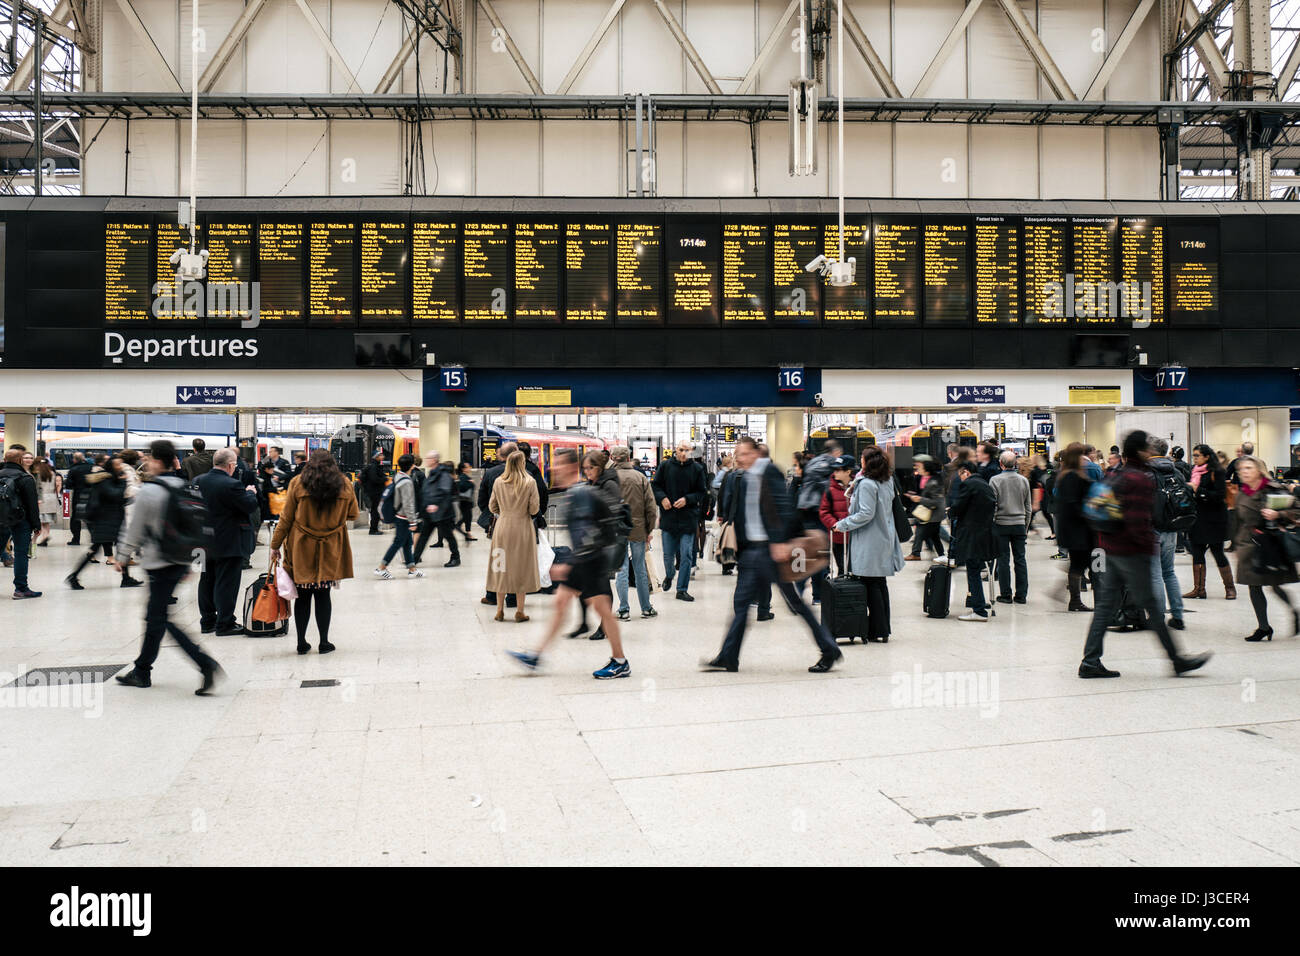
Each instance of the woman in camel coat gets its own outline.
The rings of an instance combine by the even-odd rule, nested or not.
[[[532,519],[539,509],[539,496],[537,484],[525,469],[523,452],[515,451],[507,458],[505,470],[492,486],[489,509],[497,518],[492,531],[492,545],[486,588],[497,595],[497,611],[494,620],[504,620],[504,601],[507,592],[515,594],[517,603],[515,620],[521,622],[530,619],[524,613],[525,595],[540,588],[540,579],[537,557],[536,530]]]

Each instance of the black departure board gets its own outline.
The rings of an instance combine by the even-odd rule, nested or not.
[[[521,324],[555,324],[559,322],[560,298],[560,223],[554,222],[520,221],[514,225],[514,264],[515,320]]]
[[[867,255],[867,240],[870,225],[864,221],[854,222],[846,218],[844,257],[856,259],[853,285],[847,286],[832,286],[828,282],[823,284],[823,317],[826,323],[869,323],[869,299],[871,275],[871,264]],[[839,219],[825,225],[823,231],[823,254],[829,259],[838,261],[840,256],[839,239]]]
[[[973,224],[974,238],[974,313],[976,326],[1020,324],[1021,319],[1020,285],[1021,281],[1021,226],[1018,218],[1005,216],[975,216]]]
[[[876,323],[883,325],[913,325],[919,323],[921,303],[919,291],[921,272],[921,225],[918,219],[878,218],[873,221],[874,243],[873,311]]]
[[[718,225],[715,219],[674,218],[669,220],[666,234],[667,264],[667,324],[681,326],[716,326],[719,321],[719,283],[720,259]]]
[[[1165,247],[1168,265],[1168,292],[1167,309],[1170,323],[1175,326],[1217,325],[1220,320],[1219,287],[1219,226],[1216,220],[1186,220],[1171,218],[1166,221]]]
[[[257,250],[260,290],[260,317],[263,322],[299,322],[304,316],[303,275],[305,225],[300,222],[263,221],[258,224],[258,246]]]
[[[251,285],[255,228],[252,222],[227,222],[213,221],[206,225],[206,247],[210,253],[207,262],[207,278],[209,289],[214,285],[222,285],[226,290],[225,303],[213,302],[208,312],[209,322],[217,322],[247,317],[236,313],[242,306],[251,310],[253,303],[250,296],[244,295],[239,291]]]
[[[190,245],[190,229],[171,222],[160,222],[156,225],[154,251],[154,286],[157,297],[165,301],[167,305],[156,310],[156,318],[170,321],[199,319],[201,309],[198,303],[194,301],[192,289],[182,288],[180,297],[176,295],[176,271],[179,264],[172,265],[171,258],[179,248],[188,253]],[[201,227],[197,231],[196,251],[205,247],[202,231]]]
[[[1124,322],[1139,328],[1165,324],[1166,301],[1164,267],[1165,258],[1164,243],[1164,224],[1162,219],[1147,217],[1125,217],[1120,219],[1119,234],[1119,301],[1118,317]]]
[[[104,257],[105,279],[104,313],[105,321],[110,323],[144,321],[150,318],[151,297],[151,227],[147,221],[111,221],[105,224]]]
[[[1116,283],[1115,244],[1118,219],[1114,217],[1072,217],[1071,222],[1074,320],[1081,325],[1115,324],[1120,306]]]
[[[502,323],[508,320],[510,307],[508,292],[510,288],[509,223],[499,221],[468,221],[464,223],[462,244],[464,288],[464,321],[469,322],[483,322]]]
[[[310,320],[313,324],[328,325],[348,324],[354,322],[354,258],[355,226],[348,221],[311,222],[309,229],[308,282],[308,299]]]
[[[661,325],[663,321],[661,301],[662,227],[655,223],[617,223],[616,228],[615,261],[615,282],[618,323],[622,325]]]
[[[722,227],[722,319],[724,323],[743,323],[766,322],[768,317],[767,294],[769,282],[770,226],[764,221],[724,221]]]
[[[458,226],[455,222],[417,220],[412,221],[411,239],[412,301],[412,322],[419,325],[453,323],[459,320],[457,288],[460,268]]]
[[[387,221],[362,221],[360,230],[361,317],[364,324],[402,324],[407,313],[406,294],[409,263],[406,223],[395,218]]]
[[[1070,266],[1070,231],[1068,218],[1061,216],[1024,216],[1022,222],[1022,230],[1024,265],[1024,304],[1026,324],[1061,325],[1070,321],[1073,303],[1067,303],[1066,281]],[[1073,296],[1073,285],[1068,295]]]
[[[608,222],[580,221],[567,223],[565,229],[565,320],[570,322],[607,324],[612,321],[611,300],[611,242],[612,224]]]
[[[929,326],[953,326],[968,325],[970,321],[969,221],[965,219],[943,220],[927,220],[923,226],[924,249],[925,324]]]
[[[822,253],[822,225],[819,221],[778,222],[772,226],[772,265],[773,317],[776,324],[800,326],[817,324],[820,308],[822,280],[818,274],[806,271],[805,266]]]

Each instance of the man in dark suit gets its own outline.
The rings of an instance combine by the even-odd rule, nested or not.
[[[994,536],[994,524],[996,509],[996,492],[981,475],[982,466],[969,460],[958,464],[955,499],[948,512],[955,522],[951,556],[958,564],[966,567],[969,594],[967,599],[968,613],[960,616],[959,620],[969,622],[986,622],[988,618],[988,606],[981,574],[997,556],[997,548]]]
[[[206,505],[211,536],[198,589],[201,631],[221,636],[244,633],[235,615],[242,566],[245,556],[246,536],[241,527],[258,507],[255,487],[242,485],[234,477],[237,455],[234,448],[224,448],[215,452],[212,469],[195,480]]]
[[[84,454],[78,451],[73,454],[73,464],[66,475],[65,486],[70,491],[70,525],[71,539],[68,546],[80,546],[82,522],[78,515],[78,503],[85,496],[87,488],[86,478],[93,469],[93,464],[87,461]]]
[[[777,563],[789,560],[791,549],[789,539],[801,531],[800,520],[790,501],[783,476],[767,457],[760,457],[758,445],[754,439],[744,435],[736,444],[734,459],[744,473],[736,482],[733,493],[728,496],[730,511],[724,518],[734,523],[737,541],[739,573],[733,600],[734,616],[718,656],[701,664],[705,670],[737,671],[750,604],[761,601],[775,583],[791,611],[803,619],[810,629],[822,656],[808,671],[815,673],[828,672],[842,656],[833,639],[798,595],[792,584],[780,580]]]

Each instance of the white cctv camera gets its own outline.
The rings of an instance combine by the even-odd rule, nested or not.
[[[804,266],[806,271],[812,273],[820,273],[823,275],[827,275],[832,264],[830,260],[827,259],[825,255],[819,255]]]
[[[843,263],[829,259],[824,255],[820,255],[804,266],[806,271],[820,274],[831,286],[847,286],[852,284],[854,280],[856,261],[854,257],[850,257]]]
[[[169,257],[169,263],[176,269],[176,273],[181,279],[190,280],[202,280],[206,272],[206,263],[209,257],[209,252],[205,248],[196,254],[189,254],[185,248],[181,246]]]

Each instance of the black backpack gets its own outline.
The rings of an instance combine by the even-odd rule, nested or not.
[[[1195,524],[1197,513],[1194,492],[1176,469],[1172,471],[1159,471],[1155,473],[1156,489],[1152,516],[1155,529],[1162,532],[1186,531]]]
[[[205,549],[210,543],[208,528],[208,512],[199,487],[191,481],[177,487],[169,482],[155,482],[165,489],[169,497],[157,543],[163,556],[172,564],[190,564],[199,551]]]
[[[0,528],[8,529],[15,525],[25,516],[25,512],[17,485],[17,479],[8,475],[0,476]]]

